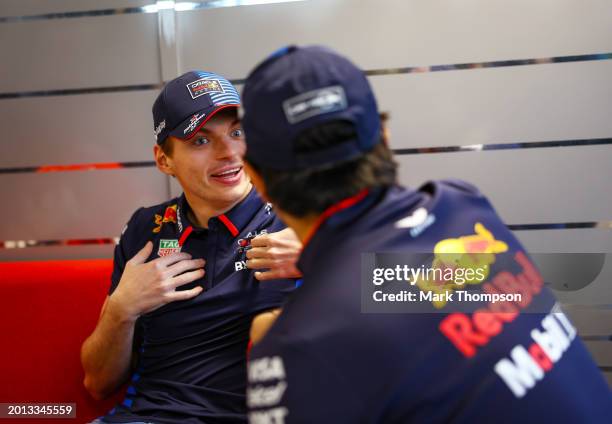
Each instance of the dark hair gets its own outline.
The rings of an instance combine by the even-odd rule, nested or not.
[[[397,164],[393,160],[392,153],[382,140],[370,151],[356,159],[322,168],[287,171],[273,170],[250,163],[253,168],[260,173],[265,184],[268,196],[280,209],[297,217],[302,217],[312,213],[319,214],[334,204],[344,199],[355,195],[367,188],[387,187],[395,184]],[[356,138],[356,134],[352,124],[344,121],[334,121],[303,131],[294,142],[295,152],[311,152]]]
[[[168,137],[160,144],[159,145],[162,151],[164,152],[166,156],[171,157],[172,155],[173,149],[173,145],[170,139],[170,137]]]

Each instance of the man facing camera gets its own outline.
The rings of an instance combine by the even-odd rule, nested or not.
[[[401,187],[396,184],[396,166],[382,136],[376,101],[364,74],[347,59],[323,47],[287,47],[270,56],[248,76],[243,94],[243,125],[247,139],[246,168],[259,192],[274,205],[279,216],[297,233],[304,246],[297,266],[304,274],[303,283],[259,344],[254,346],[249,363],[247,400],[251,423],[398,423],[605,422],[612,414],[612,397],[602,376],[524,250],[477,188],[457,180],[432,181],[415,190]],[[393,305],[369,314],[367,293],[374,280],[363,272],[376,270],[375,266],[393,261],[383,254],[394,254],[425,273],[425,268],[417,267],[426,256],[441,269],[457,272],[461,265],[480,272],[467,277],[468,293],[499,295],[504,291],[522,293],[522,300],[494,303],[483,300],[467,312],[451,307],[449,299],[463,287],[459,279],[444,282],[437,277],[420,278],[415,286],[400,280],[395,284],[424,299],[399,313]],[[395,286],[377,281],[380,298]],[[394,280],[396,268],[388,268],[384,278]]]
[[[156,164],[161,171],[177,179],[184,191],[181,196],[159,205],[138,209],[130,219],[115,250],[112,284],[95,330],[82,346],[82,361],[85,372],[85,386],[96,399],[104,398],[129,381],[125,400],[97,422],[103,423],[147,422],[158,423],[233,423],[246,421],[245,388],[245,362],[251,322],[259,314],[278,308],[295,285],[289,278],[297,276],[294,264],[300,244],[253,188],[243,169],[244,139],[237,113],[240,100],[235,88],[225,78],[212,73],[195,71],[186,73],[165,85],[153,106]],[[258,278],[271,281],[259,284],[248,265],[247,252],[265,260]]]

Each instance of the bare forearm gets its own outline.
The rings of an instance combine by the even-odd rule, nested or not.
[[[135,322],[135,318],[127,315],[114,303],[112,297],[107,300],[95,330],[84,343],[81,350],[81,359],[85,374],[84,385],[93,397],[97,399],[102,399],[110,395],[115,391],[126,381],[129,376],[131,361]]]
[[[255,316],[251,324],[250,337],[251,342],[255,345],[265,336],[270,328],[274,323],[282,311],[279,307],[278,309],[269,310],[259,314]]]

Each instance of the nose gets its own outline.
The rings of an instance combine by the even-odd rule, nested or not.
[[[241,159],[244,154],[246,149],[245,142],[242,140],[237,140],[229,136],[226,136],[219,139],[214,143],[215,147],[215,154],[216,158],[220,160],[229,159],[234,159],[238,158]]]

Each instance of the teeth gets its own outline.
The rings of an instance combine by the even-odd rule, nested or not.
[[[222,173],[216,174],[212,174],[215,176],[222,176],[232,174],[237,172],[241,169],[239,168],[235,168],[227,171],[225,171]]]

